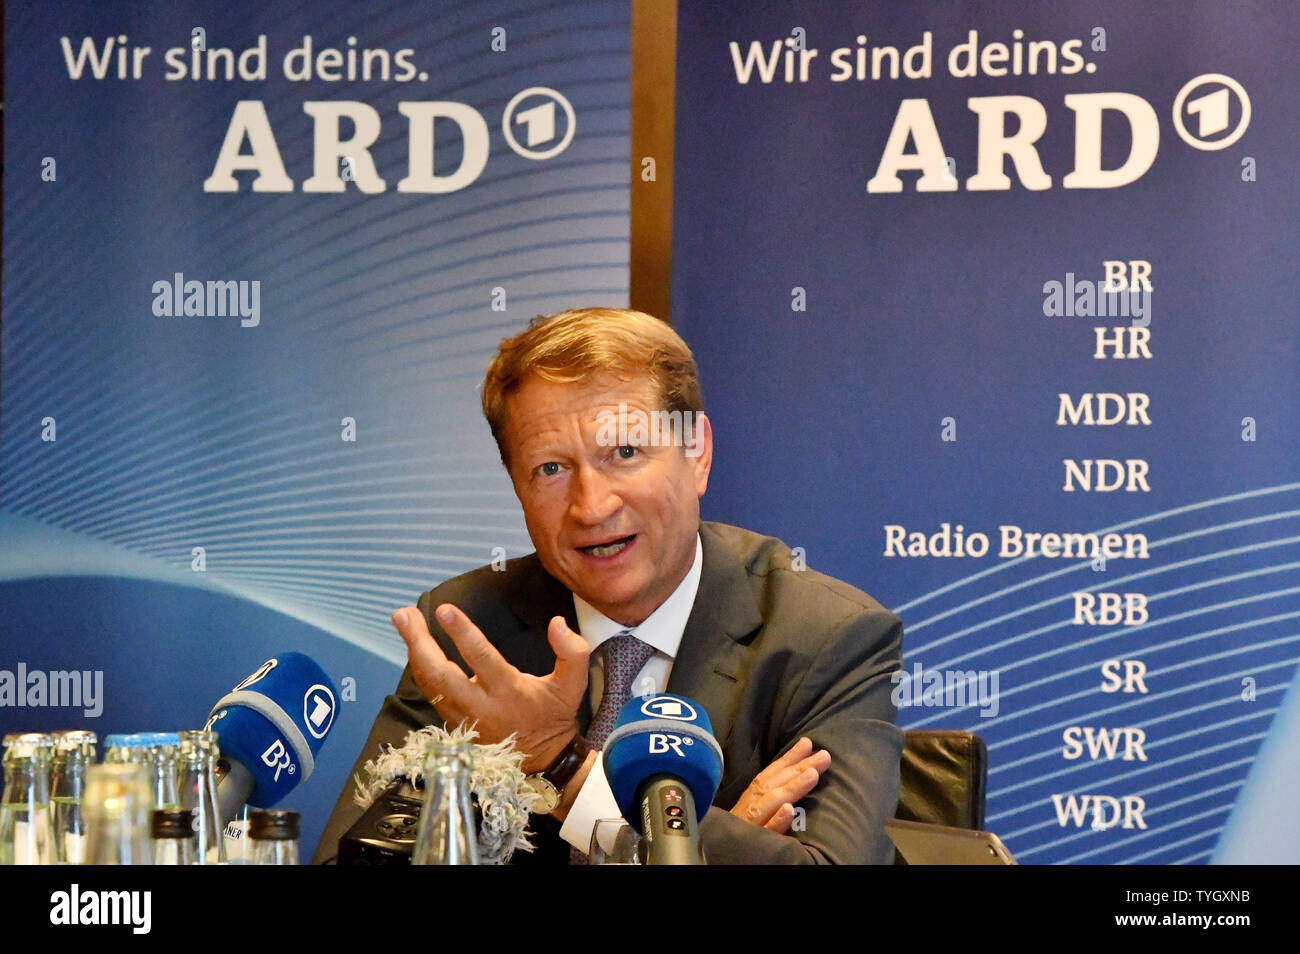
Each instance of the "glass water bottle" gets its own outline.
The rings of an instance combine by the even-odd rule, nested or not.
[[[470,775],[472,752],[469,743],[434,741],[426,757],[424,767],[425,800],[420,818],[412,863],[418,865],[478,865],[477,835],[470,791]]]
[[[86,773],[87,782],[83,806],[87,830],[86,863],[94,865],[147,865],[153,863],[151,836],[152,795],[147,769],[143,763],[120,762],[89,766]]]
[[[95,762],[97,734],[87,730],[73,730],[60,733],[56,736],[50,791],[51,813],[54,843],[52,860],[56,864],[83,864],[86,859],[86,833],[83,809],[86,769]]]
[[[195,848],[195,864],[220,864],[226,861],[224,841],[216,793],[215,768],[218,755],[217,734],[210,730],[194,730],[180,732],[181,784],[180,799],[182,808],[194,812]]]
[[[3,738],[5,782],[0,810],[0,865],[36,865],[53,863],[54,839],[50,816],[49,793],[50,763],[54,745],[54,737],[41,733],[8,734]]]

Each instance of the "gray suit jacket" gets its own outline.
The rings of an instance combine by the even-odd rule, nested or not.
[[[724,775],[715,801],[701,822],[701,838],[710,863],[893,863],[893,848],[882,826],[897,810],[902,732],[895,726],[890,674],[901,669],[902,622],[862,591],[815,571],[793,568],[791,550],[776,539],[731,526],[702,523],[703,566],[699,588],[666,689],[699,702],[708,713],[724,754]],[[541,676],[552,671],[555,659],[545,636],[549,619],[559,614],[577,631],[572,593],[542,569],[536,554],[507,562],[504,573],[487,566],[447,581],[423,596],[418,604],[444,651],[464,667],[459,652],[431,615],[440,603],[460,606],[516,668]],[[776,835],[729,813],[754,776],[803,736],[831,752],[832,765],[815,790],[799,804],[806,812],[788,835]],[[408,731],[438,719],[413,681],[408,668],[378,716],[355,769],[377,754],[380,742],[400,744]],[[534,817],[536,853],[516,853],[516,863],[567,861],[567,847],[558,836],[559,824],[549,817]],[[339,838],[361,813],[354,805],[349,781],[329,821],[314,860],[323,861],[335,855]],[[591,713],[586,699],[577,716],[584,732]]]

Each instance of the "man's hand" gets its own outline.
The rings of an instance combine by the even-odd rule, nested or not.
[[[583,638],[569,629],[562,616],[551,619],[547,638],[557,657],[554,672],[542,677],[525,674],[507,662],[463,612],[451,604],[440,604],[434,614],[475,675],[469,679],[457,664],[449,660],[430,633],[424,615],[414,607],[405,607],[394,612],[392,621],[408,647],[409,668],[416,683],[444,720],[453,727],[463,721],[476,723],[480,741],[493,744],[516,732],[518,750],[529,754],[522,767],[526,773],[540,771],[556,759],[577,732],[576,714],[587,685],[589,646]]]
[[[794,805],[814,788],[831,763],[830,753],[825,748],[814,753],[812,741],[805,737],[799,739],[794,746],[760,773],[749,785],[731,812],[742,819],[780,834],[786,833],[794,817]]]

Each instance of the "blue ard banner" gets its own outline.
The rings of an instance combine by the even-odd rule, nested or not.
[[[895,688],[906,728],[965,728],[981,734],[991,750],[987,823],[1023,863],[1300,862],[1300,829],[1292,804],[1300,767],[1300,380],[1296,268],[1296,7],[1272,2],[1093,2],[1068,4],[893,2],[679,5],[672,317],[699,357],[718,450],[704,515],[782,536],[811,566],[856,583],[903,616],[905,672]]]
[[[311,779],[286,803],[304,813],[303,850],[308,856],[384,695],[395,685],[406,652],[388,617],[436,582],[495,559],[531,551],[521,515],[480,413],[477,388],[496,343],[535,315],[577,305],[627,302],[630,12],[625,1],[543,6],[520,0],[435,4],[389,0],[362,4],[12,2],[5,5],[5,123],[3,387],[0,439],[0,730],[94,729],[100,733],[201,727],[216,700],[270,656],[296,650],[317,660],[339,691],[339,712]]]

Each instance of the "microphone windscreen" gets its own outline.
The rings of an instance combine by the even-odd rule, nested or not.
[[[337,693],[327,674],[312,658],[300,653],[284,653],[265,662],[227,694],[213,708],[206,727],[217,731],[221,757],[240,763],[252,774],[255,785],[248,804],[263,809],[274,805],[310,776],[316,756],[333,724],[337,709]]]
[[[722,751],[713,735],[708,715],[699,704],[680,696],[662,694],[631,699],[623,708],[605,744],[602,755],[606,777],[623,816],[638,832],[642,829],[641,812],[635,803],[637,791],[643,782],[656,775],[667,775],[681,780],[690,792],[698,812],[705,812],[712,803],[721,780],[723,765]]]

